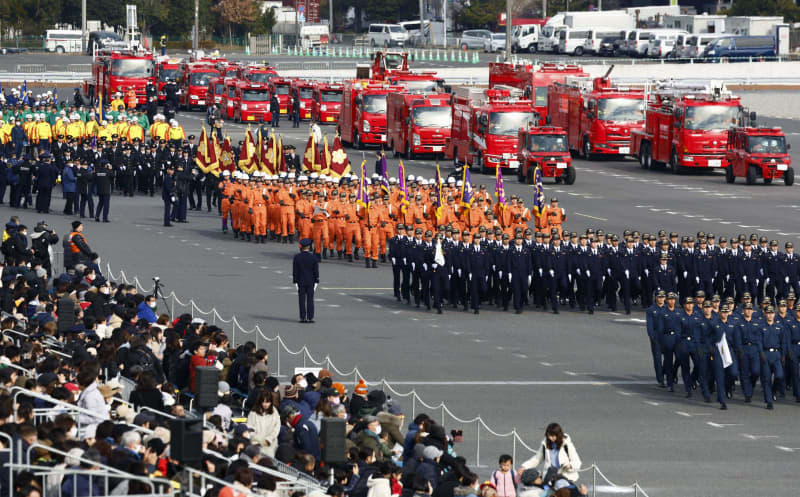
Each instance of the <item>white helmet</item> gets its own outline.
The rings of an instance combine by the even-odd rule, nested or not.
[[[230,171],[226,170],[225,169],[222,173],[223,176],[230,176]]]

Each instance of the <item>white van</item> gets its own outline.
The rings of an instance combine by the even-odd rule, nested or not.
[[[583,29],[574,29],[567,27],[559,33],[558,53],[571,54],[578,56],[582,55],[584,44],[591,30]]]
[[[45,40],[45,48],[48,52],[65,53],[77,53],[82,51],[82,30],[47,30]]]
[[[568,28],[565,26],[557,26],[547,25],[542,28],[538,46],[538,50],[544,52],[548,51],[553,52],[557,52],[558,50],[560,33]]]
[[[593,54],[597,54],[601,47],[601,43],[604,38],[612,36],[619,36],[620,31],[616,29],[606,28],[598,28],[590,30],[582,48],[582,53]],[[577,47],[576,50],[576,55],[582,55],[577,53]]]
[[[674,59],[681,58],[688,39],[692,35],[688,33],[682,33],[677,36],[673,45],[671,52],[667,54],[667,58]]]
[[[685,31],[682,30],[666,29],[653,28],[655,29],[635,29],[629,34],[626,46],[626,51],[628,55],[635,57],[646,57],[648,54],[650,35],[662,33],[672,33],[677,34]]]
[[[685,32],[680,33],[676,32],[670,32],[658,31],[652,33],[648,41],[648,50],[647,54],[649,57],[660,58],[666,57],[673,49],[679,34],[682,35],[688,34]]]
[[[701,57],[706,47],[716,39],[726,35],[723,33],[704,33],[702,34],[690,35],[687,40],[682,55],[683,58],[696,58]]]
[[[408,39],[408,34],[404,28],[398,24],[372,24],[369,26],[368,37],[369,43],[371,47],[404,47]]]

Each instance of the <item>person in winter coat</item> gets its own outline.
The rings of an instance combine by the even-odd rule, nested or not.
[[[155,295],[148,295],[137,307],[137,318],[147,320],[150,324],[157,323],[158,317],[153,310],[157,308],[157,301]]]
[[[2,244],[2,251],[8,264],[13,265],[28,261],[32,255],[32,251],[27,247],[27,226],[21,225],[10,227],[11,223],[7,223],[6,232],[10,235]]]
[[[65,166],[62,172],[62,190],[66,199],[65,206],[63,212],[66,215],[72,215],[77,209],[76,201],[77,183],[77,170],[72,162],[68,162]]]
[[[58,242],[59,238],[55,231],[42,221],[35,225],[34,232],[31,236],[31,244],[33,252],[32,264],[40,264],[47,272],[48,277],[52,275],[51,255],[52,249],[50,248]]]
[[[367,497],[392,497],[391,485],[392,467],[389,463],[385,463],[378,464],[378,473],[370,475],[368,478],[367,483],[368,490]]]
[[[139,410],[140,407],[147,407],[159,411],[165,411],[162,392],[157,387],[155,375],[150,371],[145,371],[138,375],[136,389],[130,393],[130,401],[134,406],[135,410]]]
[[[368,448],[372,450],[375,454],[376,460],[380,462],[386,459],[390,459],[392,454],[390,449],[386,447],[381,443],[380,436],[382,429],[381,425],[377,417],[369,416],[363,419],[366,426],[356,437],[355,442],[359,449]]]
[[[290,406],[294,408],[299,412],[300,412],[304,419],[309,419],[313,413],[313,410],[305,403],[299,401],[298,385],[288,385],[284,387],[284,393],[280,408],[283,410]]]
[[[278,445],[278,437],[280,430],[280,417],[274,404],[274,399],[275,395],[271,392],[266,390],[261,390],[259,393],[252,410],[248,415],[246,425],[254,430],[250,435],[250,440],[261,447],[262,453],[274,458]]]
[[[578,480],[582,462],[568,434],[564,433],[559,424],[552,423],[547,426],[544,438],[535,454],[529,459],[523,463],[520,472],[532,468],[536,468],[543,463],[542,472],[546,474],[551,467],[559,474],[573,482]]]
[[[441,470],[438,464],[440,458],[444,453],[433,445],[425,447],[423,451],[423,457],[416,469],[416,474],[426,479],[431,485],[434,490],[438,485],[441,474]]]
[[[299,412],[294,411],[294,414],[287,419],[290,425],[294,430],[293,435],[294,445],[297,450],[310,454],[318,461],[321,459],[321,452],[319,444],[318,432],[312,423],[308,419],[303,417]]]
[[[79,396],[77,403],[79,407],[92,412],[92,415],[81,413],[79,415],[79,424],[85,432],[90,426],[92,432],[102,422],[109,419],[109,407],[98,388],[97,380],[98,374],[97,365],[90,363],[84,365],[77,375],[77,380],[78,384],[83,390]]]

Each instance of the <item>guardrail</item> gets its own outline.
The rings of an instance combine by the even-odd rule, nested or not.
[[[175,292],[163,296],[169,303],[170,315],[175,316],[186,311],[193,317],[200,316],[212,324],[220,326],[230,326],[231,332],[230,342],[234,347],[246,340],[253,340],[257,347],[263,347],[265,342],[276,347],[271,357],[275,357],[275,375],[281,376],[281,356],[287,354],[302,364],[303,368],[312,367],[325,368],[344,378],[352,377],[354,384],[363,378],[368,385],[376,386],[398,397],[410,397],[412,410],[410,419],[415,418],[418,406],[428,411],[431,415],[440,414],[441,424],[446,426],[452,422],[463,427],[474,425],[476,432],[475,466],[480,466],[481,454],[481,436],[490,435],[498,440],[511,438],[512,456],[516,461],[518,448],[534,454],[535,449],[523,440],[516,428],[506,433],[497,432],[479,416],[469,419],[462,419],[455,415],[444,402],[433,404],[426,403],[416,391],[402,392],[396,389],[384,378],[377,381],[367,381],[357,366],[348,371],[341,370],[332,361],[329,355],[320,360],[314,358],[306,344],[296,351],[289,348],[279,333],[272,337],[267,336],[257,323],[252,329],[245,329],[234,315],[226,319],[214,308],[204,311],[191,299],[185,302],[179,300]],[[106,278],[136,286],[139,292],[149,294],[154,291],[154,287],[145,287],[136,276],[129,278],[124,271],[114,274],[110,265],[106,263]],[[595,482],[599,477],[615,488],[632,488],[642,497],[647,497],[646,492],[635,481],[633,485],[620,486],[616,485],[606,478],[594,464],[582,471],[594,470],[592,478]]]

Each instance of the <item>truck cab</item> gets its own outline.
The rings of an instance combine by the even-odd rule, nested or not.
[[[165,101],[166,97],[163,89],[168,80],[175,81],[178,86],[180,85],[180,78],[181,74],[180,61],[175,59],[168,59],[158,62],[156,65],[156,75],[158,95],[158,100],[161,102]]]
[[[342,85],[338,84],[320,83],[318,82],[314,84],[313,92],[314,94],[312,101],[312,118],[319,123],[334,123],[338,122],[341,109],[342,95]]]
[[[210,79],[217,78],[221,76],[212,63],[204,62],[187,62],[182,65],[182,73],[179,88],[180,88],[179,103],[185,110],[192,110],[199,107],[206,108],[206,95]]]
[[[412,73],[410,72],[395,72],[387,77],[388,82],[393,85],[404,86],[409,93],[438,93],[444,91],[444,80],[438,77],[435,72]]]
[[[206,95],[207,96],[206,101],[208,108],[216,104],[223,108],[223,100],[226,92],[225,81],[223,77],[218,77],[209,79],[209,84]]]
[[[147,103],[146,88],[148,81],[155,84],[155,63],[152,53],[140,52],[129,50],[102,49],[97,51],[92,63],[92,72],[91,79],[84,81],[84,94],[97,98],[102,94],[104,104],[112,101],[114,93],[119,92],[125,94],[131,89],[135,91],[139,106]]]
[[[275,95],[279,102],[280,114],[287,114],[290,112],[291,100],[290,94],[291,90],[292,80],[287,78],[273,77],[269,77],[269,90],[271,95]]]
[[[786,143],[785,135],[780,128],[736,127],[728,130],[726,150],[726,158],[729,164],[725,170],[727,183],[734,183],[737,177],[743,177],[748,185],[754,185],[760,177],[766,184],[771,184],[773,180],[783,179],[785,186],[793,186],[794,176],[791,158],[788,152],[791,146]]]
[[[401,93],[390,93],[387,98],[387,123],[389,148],[393,150],[395,157],[404,154],[407,159],[414,159],[420,154],[428,154],[439,155],[443,154],[446,143],[450,136],[452,119],[449,94],[422,95]]]
[[[239,79],[260,83],[268,83],[273,78],[278,76],[276,71],[272,66],[249,64],[251,65],[240,65],[235,67],[235,77]]]
[[[406,52],[388,51],[379,51],[374,52],[371,70],[371,79],[378,81],[383,81],[391,74],[396,71],[409,71],[408,60],[408,55]]]
[[[363,80],[353,80],[345,82],[342,99],[342,109],[339,122],[339,130],[342,141],[352,143],[356,148],[363,149],[365,144],[376,145],[383,145],[387,143],[387,122],[386,118],[387,106],[387,97],[389,93],[401,92],[405,90],[403,87]]]
[[[572,158],[569,150],[566,131],[559,127],[547,126],[528,126],[519,130],[518,137],[518,153],[519,167],[517,171],[518,180],[523,183],[534,184],[534,172],[536,168],[540,168],[542,177],[554,177],[557,183],[573,184],[576,177],[575,169],[572,165]]]
[[[452,101],[452,130],[445,154],[447,158],[453,159],[455,166],[459,167],[463,164],[477,168],[486,175],[498,167],[517,169],[518,165],[518,129],[538,124],[538,115],[533,111],[531,100],[512,98],[509,90],[487,89],[460,87],[455,90]]]
[[[234,114],[233,118],[235,122],[270,122],[272,118],[269,108],[270,96],[267,83],[257,83],[239,80],[235,86],[235,95]]]
[[[292,81],[291,89],[292,99],[298,99],[300,103],[300,110],[299,108],[300,119],[306,120],[312,118],[313,98],[313,84],[306,80],[296,79]]]
[[[501,87],[510,87],[522,90],[524,98],[531,99],[534,109],[543,121],[547,115],[548,87],[555,82],[564,82],[567,77],[589,77],[579,65],[571,65],[547,63],[539,65],[500,63],[490,63],[489,88]]]

